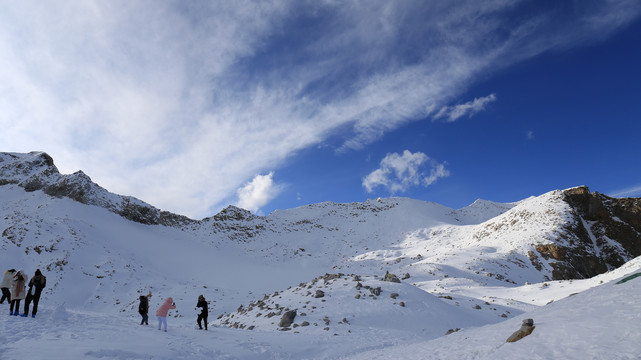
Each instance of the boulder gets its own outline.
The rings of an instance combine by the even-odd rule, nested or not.
[[[392,274],[388,272],[387,271],[383,279],[383,281],[398,283],[400,283],[401,282],[396,275]]]
[[[285,328],[290,326],[293,322],[297,314],[296,310],[292,310],[285,312],[282,316],[279,325],[279,326]]]
[[[526,319],[524,320],[523,320],[521,328],[512,334],[506,341],[507,342],[515,342],[531,334],[535,328],[534,324],[533,319]]]

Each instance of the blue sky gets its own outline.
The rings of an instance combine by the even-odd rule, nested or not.
[[[498,1],[210,1],[19,2],[3,6],[0,22],[0,151],[25,152],[36,150],[50,153],[63,174],[81,169],[109,191],[138,197],[160,208],[198,218],[211,215],[231,203],[261,214],[321,201],[349,202],[389,196],[406,196],[460,208],[479,198],[507,202],[577,185],[614,196],[641,196],[638,135],[641,131],[641,4],[637,1]]]

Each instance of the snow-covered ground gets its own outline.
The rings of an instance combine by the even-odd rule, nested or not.
[[[21,177],[44,173],[5,161],[4,168],[15,170],[0,188],[0,270],[23,268],[30,277],[39,268],[48,279],[36,318],[10,317],[7,303],[0,306],[0,359],[161,359],[166,358],[277,359],[637,359],[641,353],[640,309],[641,277],[619,285],[613,282],[641,270],[641,258],[631,259],[626,265],[590,279],[550,281],[552,260],[540,259],[540,267],[534,266],[528,255],[536,244],[558,242],[571,238],[564,225],[574,220],[560,190],[508,204],[480,200],[459,211],[429,202],[392,197],[351,204],[322,203],[279,211],[262,218],[232,207],[213,217],[172,226],[146,225],[128,220],[113,211],[130,200],[93,187],[88,178],[82,177],[82,183],[102,200],[83,204],[65,197],[53,197],[39,190],[28,192],[19,184]],[[168,333],[156,330],[155,309],[170,295],[178,306],[170,312]],[[200,293],[210,302],[209,331],[197,330],[195,304]],[[533,318],[536,327],[533,334],[516,343],[504,343],[525,318]],[[151,291],[150,326],[139,326],[138,297]],[[280,319],[288,310],[297,313],[291,325],[281,326]],[[383,281],[386,271],[402,279],[400,283]],[[53,173],[44,172],[60,184],[65,182]]]
[[[330,327],[350,327],[353,332],[317,331],[310,333],[287,331],[244,330],[210,326],[208,331],[195,329],[195,315],[169,319],[168,332],[157,331],[153,318],[149,326],[139,325],[138,318],[129,314],[110,314],[67,309],[43,304],[36,319],[0,315],[0,359],[167,359],[186,358],[245,359],[611,359],[638,359],[641,352],[641,304],[638,300],[641,290],[641,276],[621,284],[614,284],[620,275],[641,271],[641,259],[636,259],[625,270],[601,276],[603,284],[521,314],[514,318],[495,324],[465,328],[449,335],[436,337],[425,329],[442,329],[455,320],[471,314],[452,313],[445,303],[438,305],[432,299],[420,305],[414,304],[416,318],[402,317],[402,323],[390,324],[389,304],[380,301],[377,308],[362,310],[369,313],[365,324],[357,322],[361,314],[350,305],[335,304],[340,308],[328,313],[352,312],[358,315],[351,325],[330,323]],[[536,328],[531,335],[515,343],[504,343],[512,332],[518,329],[525,318],[533,318]],[[554,292],[555,285],[582,288],[596,283],[586,281],[582,284],[559,282],[545,291],[535,291],[530,287],[512,291],[515,297],[531,297],[549,290]],[[422,296],[417,294],[415,298],[406,299],[409,304]],[[399,325],[403,325],[395,331],[382,331]],[[372,305],[376,300],[362,300]]]

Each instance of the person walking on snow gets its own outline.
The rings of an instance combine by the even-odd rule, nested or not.
[[[29,282],[29,289],[26,296],[24,308],[24,313],[21,317],[27,317],[29,314],[29,310],[30,304],[33,300],[33,305],[32,318],[34,318],[37,313],[39,300],[42,292],[46,285],[46,278],[39,269],[37,269],[33,278]]]
[[[174,309],[176,309],[176,306],[171,297],[168,297],[165,301],[158,309],[156,313],[156,315],[158,319],[158,330],[161,330],[161,325],[164,325],[164,331],[167,332],[167,323],[166,318],[169,310]]]
[[[208,324],[207,318],[208,316],[208,304],[204,296],[202,295],[198,296],[197,308],[201,308],[201,310],[199,314],[198,313],[197,322],[199,327],[202,331],[202,328],[201,321],[204,320],[205,330],[207,330]]]
[[[4,303],[4,300],[7,299],[7,300],[10,305],[11,301],[11,294],[9,288],[11,287],[12,281],[12,277],[13,277],[15,273],[15,269],[10,269],[6,271],[5,270],[2,281],[0,283],[0,288],[2,292],[2,297],[0,300],[0,304]]]
[[[12,290],[11,288],[12,299],[10,309],[10,315],[18,316],[19,310],[21,300],[25,299],[26,295],[25,283],[27,282],[28,278],[26,274],[24,274],[22,270],[19,270],[13,278],[12,283]]]
[[[140,302],[139,307],[139,313],[142,317],[142,319],[140,325],[149,325],[148,320],[149,300],[152,296],[151,292],[150,291],[147,295],[141,296],[139,298]]]

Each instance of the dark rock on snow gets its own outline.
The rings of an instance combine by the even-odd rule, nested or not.
[[[400,283],[401,282],[396,275],[392,274],[388,272],[387,271],[383,279],[383,281],[398,283]]]
[[[535,328],[534,324],[533,319],[526,319],[524,320],[523,320],[521,328],[512,334],[506,341],[507,342],[515,342],[531,334]]]
[[[292,310],[285,312],[282,316],[279,325],[281,327],[289,327],[293,322],[297,314],[296,310]]]

